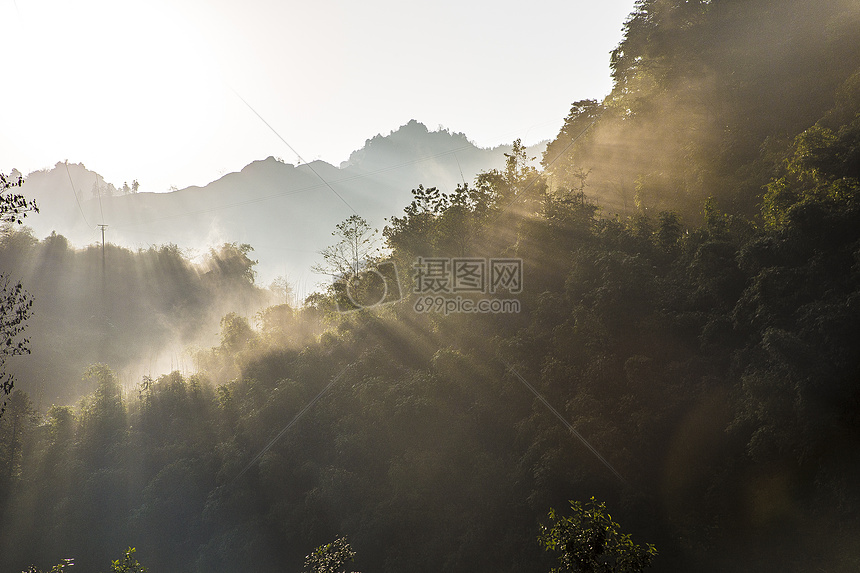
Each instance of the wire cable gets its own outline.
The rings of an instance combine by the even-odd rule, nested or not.
[[[68,178],[70,182],[73,193],[80,213],[87,227],[96,228],[90,225],[87,220],[82,209],[75,187],[68,168],[68,163],[66,162],[64,163]]]
[[[502,360],[503,363],[512,374],[531,391],[546,408],[550,410],[572,434],[596,456],[601,463],[607,467],[622,483],[627,484],[626,480],[622,476],[573,426],[523,377],[510,365],[506,361]]]
[[[307,412],[344,374],[351,365],[347,365],[304,407],[294,417],[278,434],[263,447],[260,451],[230,483],[234,483],[252,467],[279,439]]]
[[[522,190],[518,192],[516,197],[510,202],[502,208],[492,222],[494,222],[511,207],[520,202],[524,197],[527,190],[542,177],[543,172],[537,172],[534,176]],[[604,109],[598,116],[575,137],[568,144],[558,155],[545,166],[545,170],[549,168],[565,154],[574,144],[581,137],[602,117],[606,110]]]
[[[213,212],[252,204],[321,188],[327,184],[324,180],[323,183],[288,190],[255,198],[239,201],[217,206],[174,214],[152,219],[141,220],[112,226],[116,228],[122,228],[188,216]],[[331,181],[331,183],[345,183],[370,177],[379,174],[398,169],[402,167],[448,155],[454,154],[455,160],[457,151],[474,148],[474,145],[470,144],[459,147],[375,170],[367,172],[359,173]]]
[[[339,198],[354,214],[358,215],[357,211],[315,170],[311,164],[304,160],[298,152],[271,126],[237,91],[231,88],[235,95],[269,128],[296,156],[304,164]]]

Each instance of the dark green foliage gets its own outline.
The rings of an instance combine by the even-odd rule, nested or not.
[[[551,509],[548,515],[552,523],[550,527],[542,525],[539,541],[545,550],[557,552],[558,563],[562,566],[553,569],[553,573],[562,573],[566,571],[589,573],[639,573],[650,566],[652,560],[657,554],[657,550],[653,544],[635,545],[630,535],[621,533],[619,524],[613,521],[603,502],[598,503],[593,497],[585,505],[577,501],[570,501],[572,516],[561,516]]]
[[[64,237],[53,234],[38,242],[26,228],[0,236],[0,267],[10,276],[21,277],[31,294],[11,282],[7,286],[7,303],[16,302],[15,313],[5,315],[5,321],[19,320],[30,308],[30,300],[38,300],[36,311],[27,322],[27,346],[39,359],[10,361],[8,370],[21,380],[25,391],[49,404],[73,402],[93,387],[80,384],[81,374],[92,363],[108,363],[120,372],[139,370],[142,364],[152,364],[155,358],[166,353],[185,355],[183,348],[217,332],[219,320],[230,311],[246,316],[252,315],[265,305],[268,294],[253,283],[254,261],[248,258],[250,247],[246,245],[224,244],[193,264],[176,245],[155,246],[135,252],[109,244],[106,248],[106,266],[102,269],[101,245],[95,245],[82,249],[72,248]],[[10,348],[25,342],[18,337]]]
[[[33,212],[38,213],[39,210],[34,200],[27,200],[23,194],[13,192],[14,188],[23,186],[23,177],[11,177],[0,173],[0,223],[7,224],[16,224],[21,225],[27,214]]]
[[[134,556],[135,548],[128,548],[125,553],[124,557],[120,560],[116,560],[111,563],[111,573],[146,573],[147,568],[141,565]]]
[[[125,553],[122,559],[111,562],[110,573],[146,573],[147,568],[141,565],[134,556],[135,548],[128,548]],[[45,573],[62,573],[68,567],[75,566],[74,559],[65,559],[62,563],[54,566]],[[30,566],[27,570],[21,573],[42,573],[36,566]]]
[[[345,537],[341,537],[332,542],[318,547],[310,554],[305,557],[305,562],[303,571],[307,573],[337,573],[343,569],[347,562],[353,561],[355,554],[350,545]]]
[[[54,566],[46,573],[61,573],[66,570],[67,567],[74,566],[74,561],[71,559],[67,559],[62,563]],[[21,573],[42,573],[42,571],[35,566],[31,566]]]
[[[29,340],[22,337],[31,313],[33,302],[32,298],[20,282],[12,284],[6,275],[0,274],[0,400],[0,418],[7,407],[7,396],[12,393],[15,381],[13,375],[6,371],[6,362],[9,357],[19,355],[25,355],[30,353]]]
[[[331,327],[319,340],[301,334],[318,310],[276,307],[261,314],[258,331],[236,314],[223,318],[221,344],[197,360],[220,386],[176,373],[143,380],[137,390],[123,396],[112,373],[101,365],[88,371],[94,391],[77,412],[55,407],[45,421],[33,420],[3,459],[4,475],[12,477],[3,517],[4,563],[28,562],[36,543],[46,555],[75,555],[81,565],[106,558],[104,548],[131,538],[161,570],[192,562],[200,571],[275,570],[285,562],[299,568],[304,548],[346,531],[370,569],[517,570],[545,563],[530,541],[540,513],[574,492],[598,493],[615,503],[634,534],[655,540],[666,563],[680,568],[744,570],[746,539],[790,570],[803,566],[808,546],[773,530],[779,525],[816,543],[819,520],[834,524],[839,533],[826,543],[839,563],[851,560],[836,549],[856,528],[856,465],[849,460],[857,439],[857,261],[856,212],[830,210],[820,201],[818,219],[846,231],[837,237],[818,232],[813,216],[756,234],[710,204],[703,227],[688,227],[675,214],[600,221],[587,197],[575,191],[545,196],[535,213],[520,219],[510,253],[525,259],[524,311],[517,317],[415,315],[408,300],[377,311],[331,316]],[[499,351],[632,485],[623,485],[558,423],[494,357]],[[55,516],[48,529],[25,518],[34,506]],[[390,238],[406,244],[416,210]],[[477,248],[487,248],[499,239],[482,230]]]
[[[0,275],[0,416],[1,418],[7,405],[7,397],[12,394],[15,381],[14,375],[6,371],[7,358],[30,353],[29,340],[21,337],[25,329],[32,310],[33,299],[20,282],[13,283],[5,269]],[[12,192],[13,188],[20,187],[23,183],[22,177],[12,178],[0,173],[0,223],[4,224],[3,233],[10,233],[9,225],[23,224],[23,220],[30,212],[39,212],[35,201],[28,201],[24,195]]]
[[[624,26],[624,39],[612,53],[610,61],[614,83],[612,93],[602,102],[588,100],[575,103],[556,139],[549,144],[542,164],[562,186],[575,186],[572,177],[580,168],[590,172],[590,187],[602,206],[625,215],[642,208],[653,213],[671,208],[691,222],[707,196],[715,196],[737,213],[754,217],[764,186],[773,178],[790,140],[811,126],[833,106],[835,92],[838,105],[826,115],[833,136],[855,119],[850,104],[857,95],[856,83],[840,87],[857,72],[857,56],[860,51],[860,10],[854,0],[835,0],[813,3],[796,0],[733,1],[640,0]],[[855,157],[848,172],[856,169],[856,147],[845,132],[838,153],[844,158]],[[569,143],[596,119],[596,123],[573,144]]]
[[[77,408],[54,406],[41,418],[25,393],[15,394],[0,425],[0,569],[19,570],[37,557],[51,563],[73,554],[79,567],[95,571],[112,549],[134,539],[154,570],[298,571],[309,547],[320,546],[310,567],[342,568],[354,545],[363,569],[377,571],[535,571],[554,566],[533,540],[544,511],[573,497],[605,499],[630,533],[622,534],[602,503],[578,504],[544,530],[544,543],[560,551],[565,568],[641,571],[655,551],[631,539],[651,539],[660,549],[659,567],[670,571],[855,570],[860,566],[860,354],[860,222],[856,170],[857,58],[821,65],[832,54],[856,53],[856,9],[850,2],[781,4],[776,2],[642,0],[613,59],[616,88],[607,102],[578,102],[538,173],[517,144],[505,166],[449,193],[419,185],[403,214],[390,220],[382,235],[399,270],[404,301],[342,314],[333,293],[314,293],[302,308],[271,307],[249,322],[247,309],[209,305],[226,293],[253,294],[253,262],[245,245],[226,244],[201,270],[170,246],[135,253],[110,248],[118,270],[111,288],[142,304],[129,306],[105,348],[135,350],[136,336],[162,337],[151,316],[178,325],[197,324],[206,309],[220,309],[221,339],[194,354],[197,375],[173,373],[126,382],[102,364],[88,370],[88,395]],[[463,256],[521,258],[524,280],[519,314],[423,314],[413,311],[415,258]],[[20,231],[4,237],[1,260],[24,270],[32,260],[50,261],[31,276],[70,276],[69,285],[93,287],[82,268],[99,268],[98,251],[72,251],[60,236],[39,241]],[[85,325],[95,306],[45,286],[47,313]],[[81,349],[96,347],[84,328],[61,331]],[[763,49],[762,62],[734,48],[738,36]],[[800,69],[813,79],[782,82]],[[346,533],[350,540],[321,545]]]

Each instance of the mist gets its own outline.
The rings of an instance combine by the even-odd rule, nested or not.
[[[716,197],[725,210],[754,217],[765,186],[775,174],[794,137],[821,118],[834,104],[834,93],[856,69],[858,9],[855,2],[843,1],[817,3],[793,2],[687,2],[683,6],[670,2],[649,2],[626,23],[626,37],[610,56],[615,88],[603,101],[584,100],[574,104],[557,139],[549,145],[542,162],[554,185],[568,187],[580,185],[579,172],[586,173],[587,190],[607,216],[629,215],[640,210],[653,214],[672,209],[688,219],[699,218],[705,198]]]
[[[306,296],[330,279],[311,272],[335,225],[357,210],[380,232],[387,218],[395,214],[409,201],[410,190],[423,182],[449,192],[482,172],[501,167],[510,144],[490,149],[477,148],[465,135],[441,128],[433,132],[414,119],[388,135],[375,135],[338,167],[321,161],[296,165],[274,157],[263,158],[205,185],[169,191],[141,188],[132,193],[133,174],[128,179],[129,192],[123,192],[123,183],[108,183],[97,173],[80,164],[57,163],[53,168],[26,175],[28,194],[42,206],[39,216],[27,221],[39,239],[56,231],[80,248],[101,241],[99,225],[106,224],[106,241],[134,250],[167,244],[179,245],[192,258],[205,255],[211,247],[231,242],[252,244],[260,283],[266,285],[279,276],[286,276]],[[539,157],[544,147],[539,145],[531,149],[531,157]]]
[[[124,388],[136,387],[142,375],[157,375],[174,371],[193,373],[191,347],[209,347],[218,341],[221,318],[230,311],[252,316],[272,302],[275,294],[256,285],[251,250],[235,244],[225,244],[204,254],[198,262],[191,262],[176,245],[157,246],[134,251],[111,244],[74,248],[63,235],[52,234],[38,242],[28,228],[5,228],[0,241],[0,260],[5,272],[26,284],[36,308],[27,329],[31,352],[30,359],[11,362],[8,368],[19,379],[18,388],[34,397],[41,410],[53,404],[72,404],[94,389],[81,380],[86,367],[95,363],[110,364],[116,371]]]
[[[17,378],[0,421],[0,569],[39,572],[74,558],[74,571],[100,571],[119,558],[125,570],[233,572],[244,571],[644,571],[759,572],[853,571],[860,567],[860,130],[860,7],[853,1],[642,0],[623,24],[624,39],[608,57],[614,88],[600,100],[576,97],[556,139],[531,150],[519,140],[491,150],[476,148],[464,134],[430,130],[416,121],[369,139],[340,166],[264,158],[204,186],[158,193],[108,182],[82,164],[62,163],[3,185],[6,225],[0,238],[0,272],[33,295],[24,333],[4,321],[9,348],[1,364]],[[15,211],[18,192],[39,202],[40,213]],[[553,89],[551,78],[511,77]],[[309,268],[327,277],[310,286]]]

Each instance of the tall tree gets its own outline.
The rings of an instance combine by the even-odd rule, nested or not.
[[[618,523],[613,521],[603,502],[598,502],[592,497],[587,504],[571,501],[572,516],[563,517],[550,510],[549,516],[553,523],[551,527],[541,526],[541,534],[539,540],[546,550],[559,552],[558,559],[561,567],[553,569],[554,572],[571,571],[587,573],[639,573],[649,566],[653,557],[658,554],[654,545],[650,544],[643,546],[634,544],[629,534],[621,534]]]
[[[5,410],[7,403],[6,397],[10,395],[14,386],[14,377],[5,370],[6,358],[16,355],[29,354],[28,340],[21,337],[32,309],[32,299],[20,282],[13,283],[6,274],[0,272],[0,395],[3,399],[0,403],[0,417]],[[22,177],[8,177],[0,172],[0,221],[8,225],[21,224],[28,213],[39,211],[35,201],[28,200],[21,194],[13,191],[24,183]]]
[[[346,537],[341,537],[332,542],[318,547],[310,554],[305,559],[304,571],[307,573],[337,573],[341,571],[345,571],[345,563],[353,561],[355,553],[348,542]]]
[[[366,220],[357,215],[353,215],[338,224],[331,234],[339,240],[335,245],[329,246],[320,253],[323,257],[324,263],[313,266],[313,271],[337,277],[358,274],[375,260],[376,242],[374,236],[376,231],[371,228]]]

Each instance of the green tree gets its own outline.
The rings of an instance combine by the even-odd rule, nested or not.
[[[274,297],[274,304],[292,305],[293,303],[294,289],[286,276],[281,275],[275,278],[268,287]]]
[[[311,267],[314,272],[332,276],[335,280],[330,286],[329,295],[335,299],[338,309],[342,311],[374,306],[386,297],[386,288],[390,283],[378,271],[376,266],[380,261],[375,230],[370,227],[366,220],[357,215],[353,215],[338,225],[332,235],[339,238],[338,242],[320,252],[325,262]]]
[[[574,157],[574,145],[601,116],[605,110],[603,105],[594,100],[582,100],[573,103],[569,114],[565,119],[564,123],[556,139],[548,144],[543,154],[541,162],[548,174],[553,177],[553,184],[557,187],[570,187],[575,188],[582,180],[582,167],[577,166]]]
[[[658,554],[654,545],[648,544],[643,546],[634,544],[629,534],[622,534],[619,530],[620,525],[613,521],[603,502],[597,502],[593,496],[586,505],[575,501],[570,501],[573,515],[567,517],[559,516],[552,508],[549,513],[549,518],[553,523],[551,527],[541,525],[541,533],[538,541],[546,550],[559,552],[558,559],[560,567],[554,568],[553,572],[561,573],[567,571],[594,573],[637,573],[650,566],[652,558]]]
[[[321,252],[324,262],[313,267],[313,271],[337,277],[349,275],[356,275],[375,261],[376,242],[374,238],[375,230],[371,229],[367,221],[358,215],[353,215],[337,225],[331,235],[339,239],[336,244],[328,247]]]
[[[34,212],[38,213],[39,210],[34,200],[27,200],[25,196],[19,193],[14,192],[13,190],[22,186],[24,181],[20,175],[16,176],[8,176],[0,173],[0,221],[6,223],[23,224],[23,220],[29,213]]]
[[[141,564],[137,560],[134,556],[135,548],[128,547],[123,558],[124,559],[112,561],[110,573],[144,573],[148,570]]]
[[[148,570],[134,558],[135,548],[128,548],[121,560],[112,561],[111,566],[110,573],[144,573]],[[74,566],[74,559],[65,559],[63,563],[53,566],[47,573],[62,573],[67,567]],[[42,573],[42,571],[35,566],[31,566],[22,573]]]
[[[258,261],[251,259],[249,255],[254,249],[251,245],[234,243],[224,243],[218,250],[210,249],[208,260],[208,267],[212,270],[209,272],[216,272],[223,280],[244,282],[253,285],[256,277],[256,272],[253,268]]]
[[[249,323],[247,318],[239,315],[234,312],[230,312],[221,319],[221,346],[226,353],[235,354],[245,350],[254,339],[255,334]]]
[[[98,468],[118,461],[121,455],[123,438],[126,428],[126,412],[122,397],[122,389],[116,375],[107,365],[100,363],[90,366],[84,374],[84,379],[96,385],[94,392],[83,402],[80,414],[78,438],[79,455],[81,460],[92,468]]]
[[[526,146],[522,144],[520,139],[513,141],[512,152],[504,154],[506,159],[504,170],[495,169],[481,174],[476,178],[476,186],[479,194],[487,198],[493,198],[486,203],[494,203],[502,209],[509,209],[513,204],[520,203],[527,213],[529,201],[540,197],[545,190],[546,185],[536,168],[531,165],[535,157],[528,157]]]
[[[305,557],[305,562],[303,571],[307,573],[335,573],[346,570],[345,566],[347,562],[353,561],[355,553],[348,542],[346,537],[341,537],[332,542],[318,547],[310,554]]]
[[[5,371],[6,360],[9,356],[29,354],[28,340],[20,337],[24,330],[32,308],[32,299],[20,282],[12,283],[8,276],[0,273],[0,395],[3,399],[0,403],[0,416],[2,416],[7,404],[6,397],[10,395],[14,386],[14,377]],[[9,225],[16,223],[20,225],[29,212],[39,212],[35,201],[27,200],[22,194],[12,191],[23,184],[23,179],[20,175],[16,177],[8,177],[0,172],[0,222]]]
[[[0,403],[0,416],[2,416],[7,404],[6,397],[12,393],[15,381],[14,376],[6,371],[6,359],[11,356],[29,354],[29,339],[21,337],[31,313],[33,299],[20,282],[13,283],[7,276],[0,274],[0,393],[3,397]]]
[[[28,395],[17,389],[12,395],[9,401],[9,409],[6,416],[0,422],[0,473],[0,484],[6,491],[20,474],[26,437],[29,432],[37,423],[36,412]]]
[[[54,566],[46,573],[61,573],[66,570],[66,567],[74,566],[74,561],[71,559],[65,559],[63,563]],[[34,565],[33,564],[21,573],[41,573],[43,572]]]

